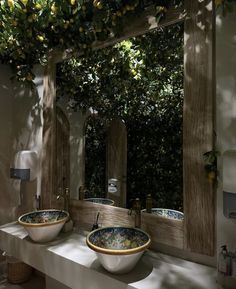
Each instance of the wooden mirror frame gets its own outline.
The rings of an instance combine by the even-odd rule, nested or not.
[[[205,0],[199,1],[185,0],[185,10],[175,9],[169,9],[165,18],[158,26],[166,26],[184,20],[184,100],[183,123],[183,175],[184,221],[172,220],[146,214],[142,214],[142,226],[151,234],[152,240],[158,244],[176,248],[186,251],[211,256],[215,256],[215,192],[214,187],[207,179],[204,167],[203,154],[213,149],[214,143],[215,75],[215,54],[214,50],[215,28],[214,0]],[[53,51],[49,57],[49,61],[44,73],[43,124],[42,194],[41,199],[42,208],[49,208],[56,205],[53,195],[53,160],[56,156],[54,152],[55,100],[56,94],[55,84],[56,64],[70,57],[73,53]],[[80,225],[88,225],[93,222],[92,209],[99,208],[103,214],[103,224],[118,224],[122,223],[132,225],[133,221],[132,217],[128,217],[126,209],[90,204],[80,201],[72,200],[71,205],[71,211],[72,219]],[[122,37],[118,39],[113,39],[96,45],[94,49],[102,48],[131,37],[143,34],[158,27],[155,18],[155,12],[151,7],[142,13],[144,17],[140,17],[127,26]]]

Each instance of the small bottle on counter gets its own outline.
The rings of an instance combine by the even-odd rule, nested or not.
[[[152,199],[151,194],[148,194],[146,198],[146,211],[147,213],[151,213],[152,211]]]
[[[225,276],[231,276],[231,254],[228,252],[227,247],[228,246],[225,245],[221,246],[221,252],[219,253],[218,266],[218,271]]]
[[[236,278],[236,252],[234,252],[232,256],[231,264],[232,266],[232,277],[235,278]]]

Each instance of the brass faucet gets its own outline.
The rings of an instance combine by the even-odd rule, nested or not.
[[[137,199],[133,200],[133,204],[132,207],[128,213],[130,215],[132,215],[133,210],[134,211],[135,217],[135,224],[134,224],[136,228],[141,228],[141,203],[139,198],[135,198]]]
[[[69,208],[70,198],[69,188],[65,188],[65,189],[63,193],[61,192],[62,190],[63,189],[59,188],[59,195],[57,196],[57,200],[61,198],[61,196],[64,200],[64,210],[68,212],[69,212]]]

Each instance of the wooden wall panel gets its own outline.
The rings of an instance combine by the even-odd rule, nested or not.
[[[54,175],[55,173],[54,182],[54,188],[55,194],[61,195],[65,190],[65,189],[70,187],[70,145],[69,141],[70,135],[70,125],[67,117],[60,107],[56,106],[55,111],[56,111],[55,140],[55,148],[56,156],[54,160]]]
[[[106,174],[107,178],[106,183],[106,188],[107,192],[106,193],[107,197],[115,201],[115,205],[121,207],[126,208],[126,189],[127,167],[127,131],[125,123],[119,119],[113,119],[110,123],[107,132],[107,141],[106,166]],[[108,180],[113,178],[118,180],[117,193],[109,193],[107,185],[108,184]]]
[[[82,230],[91,230],[93,224],[95,220],[97,212],[100,211],[99,223],[103,226],[115,226],[113,225],[122,226],[134,226],[134,214],[130,215],[128,214],[129,210],[127,209],[110,206],[95,204],[88,202],[75,200],[71,200],[70,207],[70,213],[76,227]],[[183,221],[169,219],[145,213],[142,213],[141,220],[141,226],[144,230],[150,234],[154,246],[158,243],[168,245],[176,248],[183,249]],[[53,207],[60,208],[63,203],[58,203],[54,197]]]
[[[56,67],[54,59],[49,58],[48,64],[45,69],[44,78],[44,84],[43,107],[43,139],[42,162],[42,172],[41,195],[41,208],[51,208],[51,197],[54,192],[54,168],[53,168],[55,156],[54,138],[55,122],[55,108],[54,106],[56,94],[55,85],[56,87]]]
[[[213,77],[213,56],[214,24],[213,1],[209,0],[197,1],[185,1],[187,15],[185,23],[185,50],[184,71],[185,75],[184,92],[183,144],[184,188],[185,237],[185,248],[191,251],[208,255],[214,255],[215,222],[214,197],[214,191],[211,183],[208,182],[204,167],[203,154],[213,148],[213,118],[214,114],[213,97],[214,91],[213,86],[214,82]]]

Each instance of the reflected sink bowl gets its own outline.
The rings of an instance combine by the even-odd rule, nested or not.
[[[154,214],[164,217],[173,219],[182,220],[184,219],[184,213],[181,212],[176,210],[161,208],[152,208],[152,212],[150,213]],[[146,212],[146,209],[145,209],[143,210],[142,211],[142,212]]]
[[[136,228],[122,227],[103,227],[105,228],[100,228],[88,234],[86,241],[88,246],[89,247],[96,252],[98,258],[103,267],[109,272],[119,274],[126,273],[133,269],[136,264],[144,252],[146,248],[150,245],[151,240],[149,235],[145,232],[141,230]]]
[[[41,210],[28,213],[23,215],[19,217],[18,221],[25,229],[28,232],[29,236],[33,241],[42,243],[52,241],[59,233],[65,223],[69,218],[69,213],[62,210],[58,210],[51,209],[47,210]]]
[[[102,198],[87,198],[83,200],[86,201],[87,201],[95,203],[107,205],[112,205],[110,206],[114,205],[114,201],[112,199]]]

